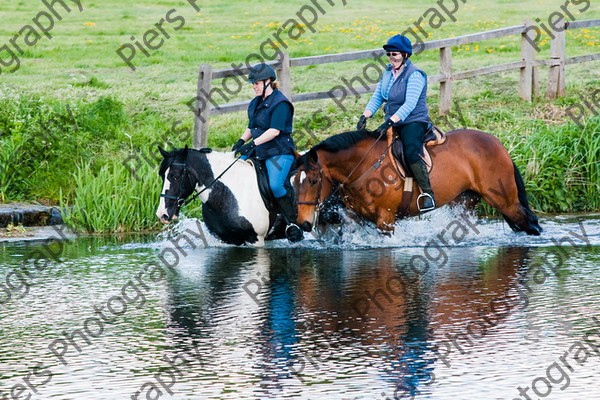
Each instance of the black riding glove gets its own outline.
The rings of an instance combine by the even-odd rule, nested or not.
[[[245,144],[238,149],[237,153],[241,154],[242,156],[246,156],[252,153],[252,152],[256,147],[254,141],[253,141],[246,144]]]
[[[233,145],[232,150],[234,153],[238,151],[244,144],[246,142],[242,139],[240,139]]]
[[[386,133],[389,128],[393,126],[394,122],[390,119],[388,119],[378,127],[376,131],[379,136],[381,136]]]
[[[364,116],[366,115],[361,115],[357,124],[356,127],[357,130],[362,130],[366,128],[367,122],[367,117]]]

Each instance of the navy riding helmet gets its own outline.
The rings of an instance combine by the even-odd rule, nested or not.
[[[383,47],[384,51],[396,51],[406,53],[410,56],[412,53],[412,44],[410,40],[405,35],[396,34],[395,36],[391,37]]]

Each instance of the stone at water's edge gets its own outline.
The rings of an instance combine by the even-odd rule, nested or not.
[[[39,226],[23,228],[20,228],[9,230],[5,228],[0,228],[0,242],[22,242],[45,241],[52,240],[50,241],[69,240],[79,237],[79,235],[72,232],[63,225],[53,225],[51,226]]]
[[[56,207],[37,205],[13,204],[0,204],[0,229],[9,225],[9,224],[16,225],[22,224],[24,226],[41,226],[62,224],[62,216],[59,209]]]

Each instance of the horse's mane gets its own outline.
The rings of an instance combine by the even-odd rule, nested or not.
[[[376,132],[368,131],[364,129],[357,131],[349,131],[334,135],[317,144],[312,148],[315,150],[322,150],[333,153],[347,149],[359,142],[367,138],[376,138],[375,133]]]
[[[334,135],[328,138],[314,146],[300,157],[296,161],[296,166],[302,166],[307,169],[309,168],[311,155],[317,150],[321,150],[333,153],[347,149],[367,138],[377,139],[377,131],[369,131],[364,129],[357,131],[349,131]],[[386,136],[384,135],[378,140],[387,140]]]
[[[185,157],[186,155],[186,151],[193,151],[202,153],[206,154],[212,152],[212,149],[208,148],[203,148],[198,150],[189,148],[175,148],[169,152],[165,152],[166,154],[159,168],[159,175],[163,176],[167,169],[171,166],[173,162],[184,162]]]

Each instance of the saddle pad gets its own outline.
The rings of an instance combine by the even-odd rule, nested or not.
[[[404,155],[402,143],[399,139],[395,139],[391,147],[392,158],[397,169],[399,173],[402,178],[413,177],[413,174],[406,162]],[[432,159],[427,148],[428,144],[424,144],[419,155],[425,163],[427,167],[428,173],[432,168]]]
[[[431,146],[443,144],[446,140],[446,133],[436,126],[433,126],[426,134],[424,140],[426,146]]]

